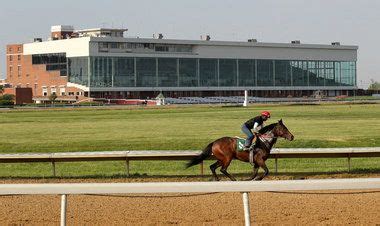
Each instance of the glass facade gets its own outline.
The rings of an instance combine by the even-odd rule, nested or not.
[[[78,57],[74,58],[68,58],[68,68],[69,82],[76,83],[78,84],[87,86],[88,84],[88,72],[89,74],[88,67],[88,57]]]
[[[199,66],[200,82],[199,86],[204,87],[213,87],[218,86],[218,60],[216,59],[199,59]]]
[[[356,86],[356,62],[322,61],[287,60],[238,59],[216,59],[194,58],[152,58],[130,57],[77,57],[75,58],[68,58],[68,63],[69,81],[83,85],[93,87],[274,87],[278,87],[347,86]]]
[[[179,59],[179,86],[182,87],[194,87],[198,86],[198,69],[197,71],[198,65],[198,60],[196,59]]]

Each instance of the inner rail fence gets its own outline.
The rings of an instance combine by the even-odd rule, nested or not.
[[[42,162],[50,162],[52,167],[52,172],[53,176],[56,176],[56,162],[63,162],[90,161],[124,161],[126,176],[130,176],[130,161],[159,160],[189,160],[198,155],[201,151],[180,151],[176,150],[170,151],[134,150],[128,151],[114,151],[92,152],[68,152],[46,153],[33,153],[11,154],[0,154],[0,163],[19,163]],[[358,157],[380,157],[380,147],[359,147],[355,148],[285,148],[273,149],[269,157],[275,160],[275,172],[278,173],[278,159],[287,158],[347,158],[348,173],[351,171],[351,158]],[[200,166],[200,174],[204,175],[204,168],[203,163]],[[209,159],[215,159],[212,155]]]
[[[95,183],[41,184],[0,184],[0,195],[61,195],[61,208],[60,225],[66,225],[67,199],[67,195],[74,195],[85,194],[89,195],[110,194],[148,194],[153,193],[157,194],[162,193],[196,193],[241,192],[243,197],[244,219],[246,226],[249,226],[252,220],[250,217],[249,192],[272,191],[293,191],[328,190],[380,190],[380,178],[361,178],[359,179],[329,179],[307,180],[290,180],[268,181],[246,181],[232,182],[228,181],[222,182],[166,182],[144,183]]]

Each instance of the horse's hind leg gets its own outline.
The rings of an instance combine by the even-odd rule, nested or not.
[[[220,180],[217,175],[215,171],[217,168],[221,166],[221,163],[218,159],[218,161],[211,165],[210,166],[210,170],[211,170],[215,181],[219,181]]]
[[[231,161],[232,160],[228,160],[225,162],[223,162],[222,167],[220,171],[225,175],[231,179],[232,181],[236,181],[236,179],[231,175],[227,172],[227,169]]]

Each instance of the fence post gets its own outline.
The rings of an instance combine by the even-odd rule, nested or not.
[[[53,177],[56,177],[56,171],[55,166],[55,162],[53,159],[51,163],[52,163],[52,171]]]
[[[126,166],[126,176],[129,177],[130,175],[130,171],[129,167],[130,169],[129,164],[129,160],[130,159],[126,158],[126,162],[124,163],[126,163],[125,168]]]
[[[245,226],[250,226],[250,214],[249,199],[248,194],[247,192],[243,192],[243,200],[244,212]]]
[[[350,174],[351,168],[351,161],[350,152],[348,155],[348,171]]]
[[[275,172],[277,175],[278,171],[278,160],[276,156],[275,161]]]
[[[64,195],[61,195],[61,218],[60,225],[62,226],[66,226],[66,217],[67,203],[66,194],[62,194]]]

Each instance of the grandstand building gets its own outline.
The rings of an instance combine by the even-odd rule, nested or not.
[[[7,82],[14,87],[32,87],[34,100],[47,98],[54,92],[60,99],[76,100],[88,97],[113,99],[136,98],[155,98],[161,91],[165,97],[235,96],[244,94],[244,90],[248,90],[251,96],[272,97],[296,97],[309,96],[318,91],[328,96],[351,95],[356,88],[357,75],[356,71],[357,51],[358,47],[345,45],[335,42],[330,45],[310,44],[303,44],[298,41],[287,43],[271,43],[257,42],[254,38],[246,42],[212,41],[208,35],[204,40],[186,40],[164,39],[160,33],[157,38],[129,38],[123,36],[127,29],[107,29],[103,28],[79,30],[75,31],[72,26],[52,26],[51,36],[47,41],[37,38],[31,43],[7,45]]]

